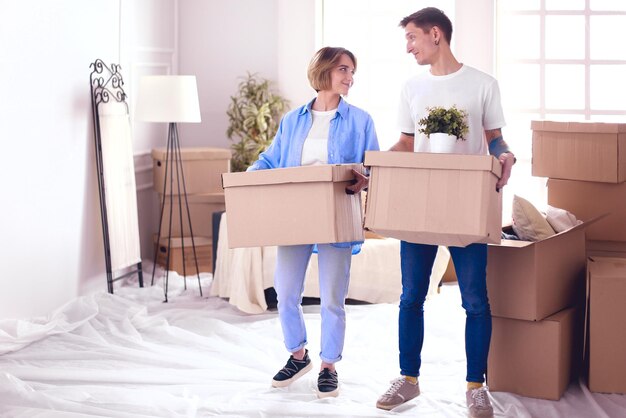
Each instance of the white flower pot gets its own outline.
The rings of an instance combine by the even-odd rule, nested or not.
[[[431,133],[428,139],[430,146],[430,151],[434,153],[454,153],[456,148],[457,138],[456,136],[450,135],[443,133]]]

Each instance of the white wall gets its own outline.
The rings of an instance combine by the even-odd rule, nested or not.
[[[67,0],[50,2],[45,0],[14,1],[2,0],[0,6],[2,21],[0,28],[0,190],[2,194],[0,210],[0,318],[29,316],[47,313],[78,294],[82,279],[97,275],[104,269],[97,186],[94,164],[94,151],[89,88],[89,64],[97,58],[116,63],[119,57],[119,2],[107,0]]]
[[[278,0],[278,78],[277,83],[282,95],[290,101],[290,107],[294,108],[312,99],[316,93],[309,83],[307,76],[308,65],[317,48],[318,28],[315,17],[318,12],[319,1],[313,0]]]
[[[158,196],[153,187],[151,149],[166,146],[167,134],[167,125],[162,123],[150,123],[139,121],[134,118],[134,111],[137,101],[138,78],[145,75],[165,75],[178,73],[178,0],[122,0],[121,33],[121,59],[131,113],[135,159],[135,167],[137,187],[137,200],[142,260],[152,260],[154,256],[153,237],[157,230],[159,211]],[[151,263],[144,263],[144,279],[148,285],[152,271]]]
[[[494,30],[495,20],[494,0],[475,0],[471,1],[463,0],[455,0],[455,22],[452,45],[456,56],[459,61],[474,67],[495,76],[495,72],[494,51],[495,47]]]
[[[30,0],[24,1],[0,0],[0,72],[0,144],[0,190],[3,195],[0,207],[0,318],[33,316],[47,313],[80,294],[90,290],[106,290],[106,285],[89,86],[89,64],[99,57],[107,63],[121,63],[129,105],[132,111],[135,99],[134,80],[144,73],[176,73],[177,53],[177,0]],[[165,144],[165,126],[136,123],[134,127],[134,142],[138,195],[138,206],[143,259],[152,258],[151,240],[155,222],[156,194],[152,189],[150,148]]]
[[[263,77],[276,81],[278,76],[277,61],[278,52],[277,37],[278,14],[276,0],[217,0],[212,1],[198,0],[181,0],[179,6],[179,69],[181,74],[194,74],[197,78],[202,119],[201,124],[186,124],[179,127],[181,146],[206,146],[229,147],[230,143],[227,139],[226,134],[228,123],[226,112],[230,96],[236,92],[237,85],[246,72],[258,73]]]

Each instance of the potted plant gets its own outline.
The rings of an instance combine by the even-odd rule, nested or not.
[[[453,136],[457,139],[465,140],[468,132],[468,126],[466,120],[467,116],[467,112],[463,110],[459,110],[454,104],[451,108],[437,107],[439,106],[427,108],[428,112],[427,116],[419,120],[419,125],[423,127],[417,131],[426,134],[430,139],[432,134],[440,133]]]
[[[236,172],[245,171],[271,143],[276,133],[280,119],[288,107],[288,101],[271,90],[271,84],[269,80],[260,77],[256,74],[247,73],[243,81],[239,84],[237,93],[233,96],[227,110],[229,121],[229,126],[227,130],[227,137],[234,142],[231,147],[233,151],[231,159],[231,171]]]

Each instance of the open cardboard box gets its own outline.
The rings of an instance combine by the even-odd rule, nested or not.
[[[531,127],[533,131],[532,140],[532,176],[599,182],[618,183],[626,181],[626,124],[589,122],[567,122],[545,121],[531,121]]]
[[[502,196],[496,189],[496,184],[501,174],[501,164],[493,156],[379,151],[367,151],[364,164],[371,168],[365,215],[365,228],[381,235],[416,243],[465,247],[473,243],[499,243],[501,238]]]
[[[585,240],[585,229],[602,217],[597,217],[574,227],[545,239],[535,242],[512,240],[502,240],[500,245],[488,245],[487,284],[491,310],[494,316],[532,321],[541,320],[569,306],[573,306],[583,300],[586,265]]]
[[[225,173],[221,176],[225,193],[228,228],[228,240],[230,248],[281,245],[313,244],[363,241],[361,194],[351,195],[346,193],[345,188],[354,177],[352,169],[362,170],[362,164],[341,164],[339,165],[322,165],[272,169],[237,173]]]

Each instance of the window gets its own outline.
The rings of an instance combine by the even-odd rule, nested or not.
[[[370,113],[374,119],[381,149],[389,149],[398,139],[400,134],[397,125],[397,110],[402,83],[420,70],[413,57],[405,52],[404,30],[398,24],[402,18],[424,7],[432,6],[442,8],[452,21],[454,14],[454,0],[415,1],[408,3],[404,0],[367,1],[361,0],[323,0],[321,14],[322,18],[320,46],[340,46],[346,48],[355,54],[357,61],[357,71],[354,78],[354,84],[347,99],[350,103],[362,108]]]
[[[626,70],[626,46],[622,41],[626,36],[626,3],[622,0],[539,0],[527,1],[497,0],[496,51],[497,77],[500,83],[507,122],[505,137],[515,150],[518,160],[516,167],[516,176],[520,181],[512,185],[514,190],[534,201],[545,202],[545,180],[530,178],[531,138],[530,121],[534,119],[577,121],[623,122],[626,118],[626,82],[622,81]]]
[[[539,205],[546,202],[545,179],[531,177],[531,138],[530,121],[534,119],[611,121],[626,121],[626,44],[621,40],[626,39],[626,0],[497,0],[489,5],[495,5],[495,75],[500,85],[507,124],[503,129],[504,137],[511,146],[518,160],[508,186],[504,189],[503,220],[510,221],[510,204],[513,194],[518,194]],[[348,101],[372,113],[382,149],[388,149],[399,137],[396,117],[399,93],[402,83],[413,74],[423,71],[405,51],[404,33],[397,23],[405,16],[423,7],[434,6],[446,11],[459,35],[456,22],[477,26],[464,34],[479,33],[488,20],[478,22],[470,16],[455,16],[455,0],[423,1],[408,2],[401,0],[320,0],[322,6],[321,45],[343,46],[355,53],[359,65]],[[480,46],[482,40],[464,39],[466,54],[475,54]],[[453,50],[460,42],[453,35]]]

